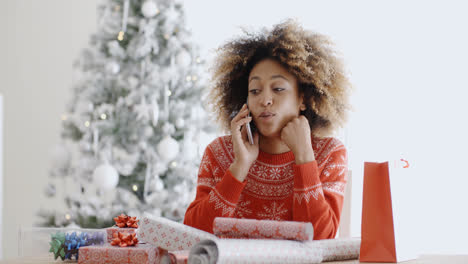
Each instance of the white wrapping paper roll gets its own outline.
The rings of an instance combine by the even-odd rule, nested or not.
[[[353,259],[359,258],[360,243],[360,239],[356,238],[350,239],[337,239],[319,240],[303,242],[299,241],[281,240],[245,239],[215,239],[202,241],[196,245],[190,250],[188,264],[194,264],[234,263],[319,263],[323,261],[331,261]]]

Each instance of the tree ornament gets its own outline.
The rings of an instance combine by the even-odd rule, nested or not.
[[[152,116],[152,123],[154,127],[156,127],[158,122],[159,116],[159,108],[157,103],[156,98],[154,98],[151,103]]]
[[[172,4],[165,12],[164,12],[166,20],[166,24],[175,25],[179,21],[180,17],[180,11],[176,10]]]
[[[171,135],[175,133],[175,127],[172,123],[168,122],[167,122],[163,125],[162,130],[165,135]]]
[[[148,138],[152,136],[154,132],[153,133],[153,128],[150,126],[146,126],[144,129],[144,135],[147,139]]]
[[[125,51],[116,40],[112,40],[107,43],[107,47],[110,54],[115,57],[122,59],[124,59],[126,55],[125,52]]]
[[[115,188],[117,185],[119,180],[119,176],[117,171],[114,167],[107,163],[104,163],[96,168],[93,173],[93,180],[94,184],[106,191]]]
[[[135,111],[137,114],[137,120],[145,122],[149,121],[150,115],[151,106],[147,104],[146,100],[144,96],[143,97],[142,95],[140,104],[135,106]]]
[[[114,220],[116,224],[119,228],[138,228],[138,223],[140,221],[135,218],[137,217],[126,216],[128,215],[122,214],[114,218]]]
[[[164,184],[162,180],[161,180],[159,176],[157,176],[155,180],[155,182],[154,187],[157,192],[159,192],[163,190],[164,188]]]
[[[166,162],[168,162],[172,160],[178,155],[179,151],[179,145],[177,141],[171,137],[167,135],[161,140],[157,146],[157,150],[160,157]]]
[[[124,0],[124,7],[122,17],[122,23],[121,30],[118,34],[117,40],[122,41],[124,38],[125,33],[127,28],[127,24],[129,7],[129,0]]]
[[[144,17],[148,18],[152,18],[154,16],[159,13],[159,11],[155,1],[151,0],[146,0],[143,4],[141,8],[141,11]]]
[[[184,67],[186,67],[190,66],[192,59],[190,53],[183,49],[177,54],[176,59],[177,65]]]
[[[176,128],[181,129],[184,127],[185,123],[184,119],[180,117],[178,118],[177,119],[175,123]]]
[[[137,163],[140,156],[139,151],[129,152],[125,149],[118,147],[113,146],[115,147],[112,147],[112,154],[114,166],[120,175],[125,176],[129,176],[133,171]]]
[[[109,61],[105,66],[106,72],[110,73],[115,75],[115,74],[119,73],[120,69],[120,65],[115,61]]]
[[[99,130],[96,128],[94,128],[93,131],[93,150],[95,154],[96,157],[98,155],[99,141]]]

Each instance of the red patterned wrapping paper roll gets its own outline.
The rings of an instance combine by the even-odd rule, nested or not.
[[[79,250],[79,254],[78,263],[81,264],[154,264],[160,262],[160,250],[155,246],[147,244],[137,244],[136,246],[128,247],[117,247],[108,244],[100,246],[91,246],[81,247]]]
[[[106,229],[107,235],[107,242],[110,243],[113,239],[113,235],[114,233],[123,232],[121,233],[127,232],[128,234],[132,234],[136,232],[136,228],[123,228],[115,227],[111,227]]]
[[[313,227],[311,223],[302,222],[284,221],[265,220],[245,219],[230,218],[216,217],[213,223],[213,231],[216,236],[222,238],[238,238],[271,239],[284,239],[302,241],[308,241],[313,240]]]
[[[139,241],[151,244],[162,248],[171,251],[188,250],[196,244],[205,239],[212,239],[217,237],[212,234],[162,217],[143,217],[138,228],[137,234]]]

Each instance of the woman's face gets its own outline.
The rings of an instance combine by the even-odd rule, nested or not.
[[[299,94],[298,90],[296,77],[288,72],[285,68],[276,61],[272,59],[264,59],[255,65],[250,73],[248,81],[248,104],[253,120],[261,135],[268,137],[280,137],[282,128],[290,121],[299,115],[302,104],[302,98]]]

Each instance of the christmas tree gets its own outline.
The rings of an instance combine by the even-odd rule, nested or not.
[[[184,14],[180,3],[169,0],[106,0],[98,5],[98,23],[97,32],[91,36],[90,44],[75,63],[79,81],[73,86],[73,97],[62,119],[61,143],[56,149],[46,193],[49,198],[64,201],[65,211],[45,207],[38,212],[44,226],[64,226],[74,224],[84,227],[107,227],[113,224],[112,218],[121,213],[138,216],[145,212],[166,217],[178,221],[182,220],[186,209],[195,196],[196,175],[200,158],[200,135],[214,135],[214,129],[206,120],[206,114],[202,106],[204,79],[202,74],[204,62],[199,56],[197,47],[190,41],[190,34],[185,27]]]

